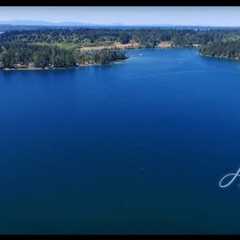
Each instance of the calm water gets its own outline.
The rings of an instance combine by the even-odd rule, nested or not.
[[[0,233],[184,233],[240,233],[240,188],[237,183],[224,190],[218,187],[218,181],[225,174],[237,170],[240,164],[240,64],[232,61],[212,59],[200,57],[196,51],[185,49],[171,49],[169,50],[133,50],[128,53],[131,57],[123,63],[69,70],[0,72],[0,217]]]

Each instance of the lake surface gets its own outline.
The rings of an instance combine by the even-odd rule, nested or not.
[[[219,189],[218,182],[228,172],[236,172],[240,165],[240,63],[232,61],[206,58],[199,56],[196,50],[183,49],[129,50],[129,59],[121,63],[104,66],[85,67],[78,69],[47,71],[22,71],[0,72],[0,215],[0,233],[52,233],[69,234],[110,233],[133,234],[151,233],[155,234],[198,233],[223,234],[228,233],[240,233],[240,188],[237,182],[226,189]]]

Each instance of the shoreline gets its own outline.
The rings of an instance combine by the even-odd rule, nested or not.
[[[75,69],[79,69],[83,67],[100,66],[109,65],[117,63],[120,63],[125,61],[129,58],[127,57],[126,59],[122,59],[116,60],[106,64],[92,63],[94,64],[78,64],[77,66],[65,67],[61,67],[43,68],[34,67],[24,68],[1,68],[0,71],[6,72],[19,71],[49,71],[62,70]]]
[[[125,58],[127,59],[121,59],[115,60],[107,64],[94,63],[88,64],[77,64],[76,66],[66,67],[54,67],[42,68],[36,67],[16,68],[0,68],[0,71],[8,72],[15,71],[48,71],[63,70],[74,69],[78,69],[82,67],[101,66],[105,65],[109,65],[125,61],[129,59],[129,57]],[[190,49],[195,48],[193,49],[199,49],[199,48],[194,46],[192,47],[181,47],[177,46],[165,47],[160,47],[146,48],[139,46],[132,48],[124,48],[128,50],[143,49],[165,49],[167,50],[172,49],[183,48]],[[225,56],[215,56],[207,55],[203,54],[198,50],[198,54],[202,57],[212,58],[213,59],[219,59],[228,60],[232,61],[239,62],[240,60],[239,58],[232,58]]]
[[[77,68],[84,67],[95,66],[108,65],[106,64],[93,63],[89,64],[77,64],[76,66],[66,67],[49,67],[45,68],[35,67],[26,67],[4,68],[0,68],[0,71],[7,71],[5,72],[12,71],[40,71],[59,70],[63,70]],[[80,48],[80,51],[85,52],[93,50],[100,50],[104,49],[117,50],[130,50],[139,49],[143,49],[147,48],[142,46],[138,43],[134,42],[126,44],[116,43],[114,45],[108,46],[104,46],[86,47]],[[157,47],[153,47],[150,49],[169,49],[174,48],[176,47],[172,45],[170,46],[164,46],[160,47],[159,44]],[[126,57],[126,59],[118,59],[113,61],[107,64],[118,63],[116,62],[121,62],[128,59],[130,57]]]
[[[205,54],[207,55],[201,53],[200,51],[199,54],[201,57],[205,57],[215,59],[220,59],[232,61],[236,62],[240,62],[240,58],[232,58],[225,56],[213,56],[209,55]]]
[[[111,64],[116,62],[120,62],[129,58],[126,55],[125,58],[121,58],[114,60],[110,61],[110,62],[105,64],[97,63],[86,63],[84,64],[76,63],[75,66],[63,67],[45,67],[45,68],[30,66],[25,66],[27,65],[21,67],[21,64],[16,64],[14,65],[19,65],[12,68],[6,68],[0,67],[0,71],[40,71],[59,70],[70,69],[83,67],[96,66],[106,65]],[[142,47],[138,44],[116,44],[112,46],[108,46],[89,47],[83,48],[79,51],[83,52],[87,52],[93,50],[102,50],[106,49],[113,50],[121,50],[138,49]]]

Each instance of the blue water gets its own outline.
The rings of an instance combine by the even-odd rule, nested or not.
[[[219,234],[240,233],[240,188],[236,182],[226,189],[219,189],[218,180],[227,173],[237,171],[240,164],[240,63],[224,60],[205,58],[198,55],[197,51],[186,49],[152,50],[129,50],[129,59],[121,63],[104,66],[83,67],[79,69],[48,71],[22,71],[0,72],[0,229],[0,233],[61,233],[67,234],[112,233],[129,234],[133,233],[174,234],[208,233]]]

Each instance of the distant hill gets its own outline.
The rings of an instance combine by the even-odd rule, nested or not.
[[[0,21],[0,25],[4,25],[23,26],[102,26],[99,24],[84,23],[78,22],[56,22],[44,21],[26,20],[13,20],[9,21]]]
[[[21,31],[22,30],[31,30],[51,28],[57,29],[62,28],[90,28],[95,29],[99,28],[118,29],[126,29],[159,28],[164,29],[187,30],[191,30],[202,31],[214,29],[240,29],[240,27],[222,27],[214,26],[216,27],[210,26],[195,26],[167,25],[169,24],[161,25],[137,25],[139,26],[133,25],[126,25],[121,23],[107,24],[97,24],[78,22],[56,22],[44,21],[38,20],[40,21],[30,20],[12,20],[10,21],[0,21],[0,32],[12,31],[17,30]]]

